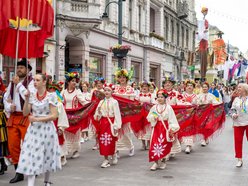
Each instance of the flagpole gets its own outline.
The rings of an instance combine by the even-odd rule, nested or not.
[[[28,10],[27,16],[27,20],[28,18],[27,23],[27,30],[26,45],[26,60],[27,58],[26,63],[26,68],[28,72],[28,63],[29,55],[28,57],[29,49],[29,26],[30,12],[30,0],[28,0],[28,7],[27,12]],[[29,75],[28,73],[26,74],[27,80],[27,86],[28,88],[29,80]]]

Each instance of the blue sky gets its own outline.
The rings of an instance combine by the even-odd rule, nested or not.
[[[234,46],[237,46],[243,53],[247,51],[248,49],[248,0],[195,0],[197,16],[198,19],[202,19],[203,17],[201,13],[201,7],[206,6],[209,10],[208,14],[206,17],[210,24],[216,26],[222,31],[224,32],[223,39],[227,42],[228,42]]]

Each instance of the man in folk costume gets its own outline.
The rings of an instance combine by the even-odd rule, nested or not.
[[[17,63],[17,67],[16,76],[14,76],[11,83],[10,83],[4,96],[4,105],[6,112],[10,113],[10,117],[7,123],[8,131],[8,144],[10,153],[12,160],[16,170],[18,166],[19,157],[21,150],[21,143],[24,139],[29,123],[28,117],[24,117],[22,111],[23,113],[23,108],[25,97],[28,89],[33,95],[36,91],[32,77],[29,73],[32,69],[32,68],[29,64],[27,65],[28,62],[25,58]],[[24,178],[23,174],[16,173],[15,177],[9,181],[11,183],[15,183],[23,180]]]
[[[140,82],[140,85],[141,91],[138,96],[134,99],[142,103],[151,103],[155,104],[156,103],[155,99],[154,94],[150,93],[149,90],[149,89],[152,85],[152,84],[146,81],[142,81],[144,82]],[[142,149],[147,150],[145,149],[149,149],[151,133],[151,128],[149,124],[146,128],[146,133],[138,138],[142,140]]]
[[[114,95],[115,95],[132,100],[134,100],[135,96],[136,96],[133,88],[129,85],[128,86],[128,82],[131,78],[130,75],[126,69],[122,69],[116,71],[115,75],[119,84],[120,85],[116,85],[115,88]],[[134,154],[134,147],[133,142],[131,138],[131,132],[130,123],[127,123],[122,125],[123,126],[122,128],[124,131],[124,133],[117,143],[117,155],[120,150],[129,150],[129,156],[133,156]]]
[[[197,104],[197,95],[193,93],[195,86],[195,84],[193,80],[186,80],[185,83],[186,87],[186,91],[182,94],[183,97],[178,104],[183,105],[193,105]],[[190,154],[191,151],[193,146],[194,140],[193,136],[189,136],[187,137],[183,137],[183,142],[186,146],[185,152],[186,154]]]
[[[151,108],[147,117],[147,119],[150,123],[152,127],[151,144],[151,146],[149,150],[149,161],[154,163],[150,169],[152,171],[154,171],[158,169],[165,169],[166,165],[164,157],[165,157],[170,153],[172,146],[172,142],[175,137],[175,133],[180,129],[177,119],[174,112],[172,108],[169,104],[166,103],[166,98],[168,97],[168,93],[164,90],[163,89],[158,91],[157,96],[157,104],[156,104]]]
[[[121,115],[119,105],[117,100],[116,100],[112,97],[112,93],[114,89],[114,85],[110,84],[106,84],[104,85],[104,89],[105,99],[101,100],[98,106],[94,115],[94,119],[99,121],[98,125],[97,126],[97,134],[99,142],[99,147],[100,155],[103,155],[105,159],[104,160],[101,166],[102,168],[106,168],[110,166],[108,156],[112,156],[112,164],[117,164],[118,161],[116,151],[116,143],[118,139],[118,131],[121,127],[122,123],[121,119]]]
[[[79,81],[79,77],[80,77],[78,72],[72,72],[66,74],[66,80],[68,85],[66,89],[61,92],[62,97],[63,95],[65,109],[78,109],[80,106],[80,104],[83,105],[85,101],[85,100],[82,94],[81,90],[76,88],[76,85]],[[79,123],[75,123],[71,124],[72,121],[69,121],[70,127],[68,128],[64,131],[67,147],[68,155],[72,158],[77,158],[81,155],[79,154],[81,147],[80,143],[81,135],[81,124]]]
[[[168,94],[168,96],[166,100],[166,103],[170,105],[176,105],[178,104],[180,99],[182,98],[181,94],[177,91],[173,90],[173,86],[175,83],[175,81],[173,77],[171,76],[169,77],[165,77],[165,79],[162,83],[163,88]],[[175,157],[175,154],[181,152],[181,146],[179,141],[177,137],[176,137],[174,141],[173,140],[173,144],[170,155],[171,157]],[[170,156],[167,156],[167,160],[169,157]]]

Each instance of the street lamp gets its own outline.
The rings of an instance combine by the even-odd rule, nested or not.
[[[108,5],[105,6],[105,10],[102,16],[103,19],[109,18],[108,17],[107,9],[108,7],[111,3],[114,3],[118,5],[118,44],[121,45],[122,45],[122,33],[123,35],[122,30],[122,2],[126,0],[119,0],[117,1],[112,1],[106,4]],[[121,68],[122,68],[122,58],[118,58],[118,67]]]

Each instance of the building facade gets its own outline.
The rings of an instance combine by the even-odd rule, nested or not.
[[[164,76],[173,75],[178,81],[190,76],[187,66],[188,54],[194,52],[195,48],[195,36],[197,25],[194,0],[180,1],[182,0],[126,0],[121,3],[123,3],[122,15],[123,41],[123,45],[131,45],[131,50],[123,61],[123,68],[130,69],[132,65],[134,69],[133,81],[140,82],[138,81],[146,80],[155,82],[157,86],[160,86]],[[44,58],[31,60],[34,67],[34,71],[38,69],[41,72],[52,75],[58,80],[64,80],[64,75],[66,71],[79,71],[82,75],[83,80],[91,82],[98,76],[102,76],[109,82],[114,82],[114,73],[118,66],[118,60],[108,48],[118,43],[118,6],[114,3],[109,4],[112,0],[58,0],[54,2],[55,16],[55,29],[54,36],[46,42],[44,52]],[[105,20],[100,17],[105,11],[109,14],[109,19]],[[4,55],[2,58],[2,67],[6,60]],[[106,7],[107,3],[110,6]]]

